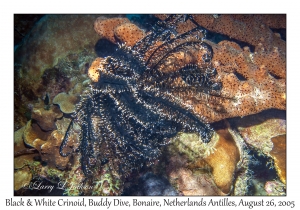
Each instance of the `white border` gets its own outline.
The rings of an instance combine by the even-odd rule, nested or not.
[[[1,143],[0,162],[1,171],[0,192],[0,206],[5,208],[5,199],[12,198],[19,201],[20,197],[13,197],[13,120],[13,32],[13,13],[83,13],[87,14],[94,13],[136,14],[145,13],[209,13],[217,14],[226,13],[287,13],[287,19],[287,90],[287,170],[287,197],[228,197],[237,203],[241,199],[249,200],[274,199],[275,201],[284,200],[292,200],[296,201],[296,210],[300,205],[296,197],[299,192],[300,187],[298,179],[300,173],[299,166],[299,144],[300,140],[298,136],[299,124],[297,120],[300,106],[299,91],[297,85],[300,79],[299,59],[299,13],[297,5],[291,2],[274,0],[262,1],[255,0],[247,1],[205,1],[201,0],[193,1],[161,1],[156,0],[146,1],[140,0],[128,1],[124,0],[116,1],[65,1],[60,0],[44,1],[31,0],[19,1],[1,1],[0,5],[1,15],[0,24],[1,28],[0,43],[1,60],[0,69],[1,111],[1,130],[0,139]],[[144,200],[154,199],[163,201],[164,197],[139,197]],[[120,199],[132,202],[133,197],[121,197]],[[274,207],[255,207],[252,209],[274,209]],[[216,200],[222,197],[205,197],[206,200],[212,198]],[[23,197],[23,199],[32,199],[40,197]],[[51,197],[55,201],[62,197]],[[69,200],[77,200],[78,197],[72,198],[68,197]],[[232,207],[220,207],[223,209],[232,209]],[[201,197],[193,197],[190,199],[201,199]],[[42,207],[32,207],[29,209],[37,209]],[[109,209],[119,209],[119,207],[112,207]],[[77,208],[75,207],[62,207],[65,208]],[[183,208],[181,207],[171,207],[174,208]],[[100,198],[93,197],[96,200]],[[95,207],[98,209],[104,207]]]

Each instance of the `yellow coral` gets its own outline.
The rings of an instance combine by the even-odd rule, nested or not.
[[[100,78],[99,68],[101,68],[101,63],[104,59],[99,57],[95,59],[88,70],[88,75],[92,82],[98,82],[98,81]]]
[[[286,135],[281,135],[279,136],[271,138],[274,145],[272,150],[270,153],[270,154],[274,159],[275,163],[275,167],[278,173],[280,179],[285,185],[286,181]]]
[[[219,129],[212,139],[210,143],[204,145],[196,134],[179,134],[174,140],[172,144],[169,148],[171,154],[168,172],[171,179],[179,179],[179,185],[181,190],[185,189],[185,195],[192,195],[197,192],[203,194],[202,190],[188,191],[195,188],[190,186],[195,186],[199,185],[199,180],[203,181],[205,185],[209,185],[211,195],[229,194],[232,186],[237,165],[240,159],[240,148],[237,146],[235,141],[227,129]],[[202,171],[201,175],[197,175],[197,171]],[[182,158],[188,162],[183,164]],[[183,157],[178,156],[177,153],[184,155]]]
[[[239,150],[236,144],[228,130],[219,130],[218,133],[220,137],[215,147],[215,152],[211,154],[211,155],[204,159],[212,168],[212,173],[215,182],[218,187],[225,193],[229,193],[231,189],[232,184],[234,177],[234,173],[236,169],[237,164],[240,159],[240,155]]]

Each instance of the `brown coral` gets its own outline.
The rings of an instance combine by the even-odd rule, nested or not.
[[[20,189],[24,187],[28,187],[32,178],[32,174],[29,169],[29,168],[26,167],[26,168],[19,170],[15,172],[14,173],[14,189],[15,191]]]
[[[275,167],[278,173],[280,179],[285,185],[286,181],[286,135],[281,135],[272,138],[273,145],[274,145],[272,150],[270,153],[273,158],[274,158],[275,163]]]
[[[26,164],[27,163],[34,160],[34,157],[38,154],[36,150],[31,148],[26,147],[23,140],[23,134],[27,126],[22,127],[22,128],[15,132],[14,137],[14,169],[19,169],[23,168]],[[39,128],[37,125],[36,126]]]
[[[25,145],[29,146],[30,147],[34,147],[33,144],[34,140],[38,139],[36,138],[47,139],[51,132],[52,131],[43,131],[36,123],[32,123],[32,121],[29,121],[26,125],[23,133],[23,137]]]
[[[257,113],[263,110],[271,108],[285,109],[286,107],[285,79],[274,78],[269,72],[265,65],[258,66],[251,60],[257,56],[249,53],[247,49],[242,50],[238,45],[232,42],[224,41],[217,45],[210,42],[214,51],[213,63],[220,75],[223,86],[222,95],[225,97],[233,99],[223,103],[224,108],[227,112],[223,113],[215,113],[214,120],[237,116],[245,116],[251,114]],[[241,74],[243,78],[239,78]]]
[[[123,43],[126,43],[127,46],[131,46],[131,48],[134,44],[145,36],[145,32],[138,27],[134,24],[130,23],[125,23],[118,26],[114,29],[114,33],[117,38]]]
[[[108,40],[114,43],[117,43],[117,41],[124,43],[128,46],[133,46],[137,41],[141,39],[145,36],[145,32],[139,28],[139,27],[134,24],[130,23],[130,21],[126,18],[118,18],[104,19],[100,17],[95,20],[94,24],[94,28],[97,33],[103,38]]]
[[[239,132],[247,144],[250,145],[257,150],[261,151],[264,155],[269,155],[273,147],[273,144],[271,140],[274,137],[282,135],[286,133],[286,120],[278,118],[280,117],[275,115],[271,112],[269,113],[252,115],[244,118],[236,119],[235,123],[237,127]]]
[[[64,135],[61,134],[56,130],[51,133],[51,135],[45,140],[47,141],[38,138],[34,140],[33,145],[40,153],[42,160],[47,163],[50,167],[55,168],[61,169],[62,170],[66,168],[70,160],[71,156],[67,157],[62,157],[59,153],[59,148],[63,139]],[[76,142],[71,142],[74,143],[72,147],[76,145]]]
[[[117,40],[115,38],[114,29],[118,26],[124,23],[129,23],[129,20],[126,18],[114,18],[106,19],[102,17],[100,17],[96,19],[94,23],[94,29],[101,37],[102,38],[106,39],[114,43],[116,43]]]
[[[244,116],[257,113],[267,109],[274,108],[286,110],[286,83],[285,79],[286,75],[285,50],[285,42],[272,32],[269,27],[274,27],[285,28],[285,16],[257,15],[223,15],[219,16],[207,15],[193,15],[194,20],[199,24],[213,31],[221,33],[255,46],[255,53],[251,52],[249,47],[241,48],[236,42],[228,41],[223,41],[217,44],[209,41],[205,41],[213,48],[213,58],[212,62],[218,73],[219,79],[223,85],[221,93],[221,97],[209,96],[198,93],[184,93],[171,90],[172,94],[186,102],[187,106],[191,107],[193,111],[196,115],[201,115],[208,122],[215,122],[229,117]],[[206,52],[202,50],[191,49],[188,53],[179,51],[170,55],[166,62],[159,67],[162,72],[171,72],[188,64],[203,64],[202,54]],[[119,39],[124,43],[129,43],[131,47],[137,39],[133,42],[129,32],[132,31],[132,24],[125,21],[125,24],[114,19],[107,19],[101,30],[108,30],[104,33],[110,33],[115,35],[116,29],[119,27],[128,34]],[[183,33],[197,26],[189,20],[186,22],[179,22],[175,29],[180,33]],[[165,19],[168,15],[157,15],[160,19]],[[145,61],[152,52],[145,52]],[[114,27],[108,27],[109,20],[113,22]],[[183,81],[176,81],[175,87],[180,85]],[[154,50],[162,43],[155,43]],[[142,33],[139,33],[139,39],[142,39]]]
[[[187,93],[172,91],[173,94],[185,101],[189,103],[195,114],[199,114],[205,118],[207,122],[215,122],[229,117],[244,116],[257,113],[263,110],[272,108],[285,109],[286,107],[285,79],[276,78],[270,74],[270,72],[264,65],[258,66],[252,60],[254,55],[250,54],[248,48],[242,49],[235,42],[224,41],[217,44],[207,41],[212,46],[214,53],[212,62],[218,73],[219,79],[222,83],[223,87],[221,91],[221,97],[209,96],[195,92]],[[180,56],[174,55],[176,59],[168,64],[167,66],[163,66],[163,70],[174,69],[173,66],[183,66],[187,64],[203,62],[201,55],[196,51],[190,51],[188,55],[181,55],[185,59],[180,59]]]
[[[39,152],[41,159],[48,164],[51,168],[65,169],[69,163],[71,156],[67,157],[62,157],[59,153],[59,148],[63,139],[64,135],[57,130],[51,131],[44,131],[35,123],[29,121],[24,129],[23,136],[24,141],[25,145],[35,149]],[[78,135],[75,131],[70,136],[70,141],[66,150],[70,151],[74,149],[75,150],[78,146]],[[19,158],[25,157],[21,156],[16,158],[15,159],[15,163],[21,164]],[[30,158],[37,154],[35,154],[30,155],[25,156]],[[65,130],[67,128],[60,128],[61,130]]]
[[[230,133],[226,130],[219,130],[218,133],[221,136],[215,146],[215,152],[210,155],[204,159],[210,166],[212,169],[212,173],[215,182],[218,187],[225,193],[229,193],[231,189],[232,183],[234,179],[234,173],[236,169],[236,166],[240,158],[239,148],[237,146]]]
[[[181,134],[177,136],[173,142],[168,148],[171,154],[168,160],[167,172],[172,182],[176,183],[181,191],[184,191],[184,195],[208,195],[221,195],[228,194],[231,192],[237,165],[240,159],[240,150],[232,136],[227,129],[218,129],[216,134],[208,145],[199,141],[199,137],[194,134]]]
[[[69,94],[62,92],[55,96],[53,100],[53,104],[55,104],[59,105],[60,109],[63,113],[65,113],[69,114],[74,112],[75,110],[75,104],[79,102],[80,97],[76,95],[70,94]]]
[[[56,129],[56,127],[55,122],[57,118],[61,118],[63,115],[63,114],[59,109],[58,107],[54,105],[50,105],[49,109],[45,109],[43,104],[41,103],[35,106],[32,111],[32,115],[31,116],[33,120],[35,120],[42,130],[46,131],[50,131]]]
[[[212,15],[193,15],[193,17],[197,23],[211,31],[224,34],[241,41],[247,42],[251,45],[257,46],[261,43],[265,48],[269,50],[275,46],[284,51],[285,51],[285,42],[275,35],[270,28],[285,28],[286,16],[284,15],[222,15],[215,17]]]

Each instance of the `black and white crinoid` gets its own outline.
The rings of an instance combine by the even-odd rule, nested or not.
[[[191,16],[181,15],[170,15],[167,19],[156,24],[148,34],[131,48],[121,44],[114,54],[105,58],[99,70],[100,78],[97,83],[92,84],[90,92],[84,96],[77,106],[77,110],[69,127],[60,148],[60,155],[65,156],[70,155],[64,152],[64,148],[68,141],[70,130],[75,122],[81,126],[81,142],[80,146],[82,170],[86,176],[90,176],[104,164],[109,164],[110,168],[120,174],[128,175],[134,169],[140,168],[143,164],[153,162],[160,154],[161,147],[167,143],[169,138],[174,136],[180,131],[198,133],[203,142],[209,142],[213,133],[212,129],[199,114],[193,113],[188,102],[183,99],[191,92],[209,95],[218,95],[221,89],[221,84],[215,80],[217,73],[211,64],[213,53],[209,44],[205,43],[205,31],[200,25],[182,34],[178,34],[175,29],[176,23],[188,20],[193,21]],[[196,55],[201,55],[201,61],[193,61]]]

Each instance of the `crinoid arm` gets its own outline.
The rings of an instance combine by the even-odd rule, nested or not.
[[[105,58],[99,71],[99,81],[93,84],[89,93],[79,103],[74,119],[81,127],[81,142],[80,149],[82,170],[86,176],[91,176],[101,168],[103,164],[108,164],[112,172],[126,176],[130,174],[132,170],[138,169],[144,164],[151,164],[161,153],[161,147],[167,143],[169,138],[174,137],[179,131],[198,133],[204,143],[209,142],[213,134],[213,130],[203,117],[195,113],[189,101],[197,100],[201,103],[206,103],[201,101],[199,95],[218,97],[222,84],[216,80],[217,71],[211,65],[213,53],[212,48],[205,41],[205,30],[199,26],[181,34],[177,34],[175,26],[177,22],[189,20],[190,16],[179,15],[170,17],[154,26],[152,31],[132,47],[127,47],[121,44],[114,54]],[[72,125],[71,121],[59,153],[63,156],[69,155],[62,151],[68,140],[69,130]]]

